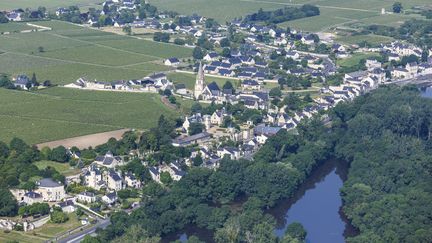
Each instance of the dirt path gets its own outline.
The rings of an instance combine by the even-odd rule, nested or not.
[[[66,139],[53,141],[39,144],[35,145],[40,149],[44,147],[48,147],[53,148],[61,145],[68,148],[75,146],[81,149],[87,148],[91,146],[94,147],[101,144],[106,143],[109,139],[113,137],[119,140],[125,132],[131,129],[121,129],[118,130],[107,132],[93,134]]]

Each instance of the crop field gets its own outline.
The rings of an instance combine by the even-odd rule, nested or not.
[[[0,140],[7,141],[14,137],[19,137],[32,144],[78,136],[126,128],[147,129],[154,126],[161,113],[172,118],[180,113],[165,106],[160,100],[160,96],[156,94],[128,93],[120,92],[74,90],[66,88],[51,88],[35,92],[29,92],[0,89]]]
[[[399,24],[401,20],[413,17],[412,16],[396,15],[381,15],[381,9],[384,8],[390,12],[394,1],[370,0],[272,0],[171,0],[150,0],[151,3],[162,9],[178,11],[183,14],[190,14],[194,13],[213,18],[223,23],[237,17],[241,17],[256,11],[261,8],[265,10],[272,10],[289,6],[296,6],[304,4],[313,4],[320,7],[321,15],[282,23],[279,26],[284,27],[288,26],[302,30],[309,31],[326,31],[331,28],[353,23],[358,23],[369,24],[373,23],[391,25],[395,25]],[[430,0],[403,0],[402,3],[406,10],[414,6],[431,4]]]
[[[52,0],[4,0],[0,1],[0,10],[10,10],[20,8],[24,9],[27,8],[36,8],[40,6],[43,6],[50,10],[53,9],[60,7],[65,7],[73,5],[76,5],[80,7],[94,7],[101,3],[103,1],[97,0],[70,0],[66,1]]]
[[[382,43],[389,43],[394,40],[392,39],[394,38],[370,34],[368,35],[361,35],[345,36],[341,36],[337,38],[336,37],[336,41],[341,42],[347,44],[358,44],[364,41],[366,41],[371,44],[377,46]]]
[[[93,29],[86,28],[59,21],[43,21],[35,24],[53,28],[53,31],[25,33],[15,33],[8,35],[0,35],[0,53],[0,72],[9,74],[13,76],[23,73],[29,75],[35,73],[39,81],[50,80],[55,84],[65,84],[73,82],[81,77],[103,81],[108,81],[141,78],[151,73],[170,69],[163,65],[163,60],[173,56],[182,58],[191,56],[191,49],[179,46],[139,39],[128,36],[122,36]]]

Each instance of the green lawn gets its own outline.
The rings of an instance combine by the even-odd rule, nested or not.
[[[124,128],[148,129],[154,126],[161,114],[171,117],[179,115],[179,111],[175,111],[165,106],[160,100],[160,96],[156,94],[131,93],[100,91],[88,91],[63,88],[51,88],[32,93],[23,91],[16,91],[0,89],[0,140],[7,141],[14,137],[20,137],[32,144],[78,136]]]
[[[72,229],[79,227],[81,224],[77,217],[75,213],[70,213],[72,214],[68,214],[69,218],[67,222],[60,224],[56,224],[49,222],[41,227],[29,232],[23,232],[13,231],[9,233],[5,233],[4,230],[0,231],[0,242],[14,242],[14,241],[22,243],[28,243],[45,242],[55,237],[60,234]]]
[[[320,8],[321,15],[309,18],[305,18],[286,22],[279,25],[284,28],[288,26],[307,31],[326,31],[333,27],[359,22],[370,23],[379,23],[393,25],[401,20],[412,17],[411,16],[389,15],[380,15],[382,7],[391,12],[393,1],[371,0],[268,0],[214,0],[210,1],[202,0],[150,0],[151,3],[164,10],[174,10],[183,14],[191,14],[196,13],[213,18],[221,22],[231,21],[234,18],[246,15],[256,11],[261,8],[265,10],[272,10],[289,6],[298,6],[304,4],[314,4]],[[430,4],[430,0],[405,0],[401,2],[406,10],[413,6]]]
[[[371,44],[375,46],[376,46],[382,43],[388,43],[393,41],[393,38],[384,36],[375,35],[369,34],[371,35],[364,35],[344,36],[339,36],[335,41],[351,45],[354,44],[358,44],[364,41],[366,41]]]
[[[34,27],[27,26],[25,23],[20,23],[10,22],[8,23],[0,24],[0,33],[9,32],[15,32],[19,31],[26,30],[34,29]]]
[[[49,161],[43,160],[44,161],[39,161],[35,162],[35,165],[40,169],[44,169],[48,167],[49,166],[56,169],[61,174],[66,176],[78,174],[80,171],[80,170],[70,166],[68,163],[61,163],[53,161]]]
[[[10,10],[18,8],[23,8],[21,9],[30,8],[36,8],[40,6],[43,6],[49,9],[49,10],[53,10],[59,7],[65,7],[73,5],[76,5],[82,7],[95,7],[96,5],[101,3],[103,1],[97,0],[69,0],[65,1],[53,0],[4,0],[0,1],[0,9],[3,10]]]
[[[366,59],[370,57],[376,57],[380,55],[377,53],[353,53],[351,57],[343,59],[338,60],[337,63],[339,65],[345,67],[350,67],[359,64],[359,63],[362,59]]]
[[[35,73],[39,81],[50,80],[56,84],[65,84],[73,82],[81,77],[103,81],[138,79],[155,72],[169,70],[166,66],[162,65],[164,59],[175,56],[181,58],[190,57],[192,52],[190,48],[174,45],[133,38],[128,36],[122,36],[93,29],[85,28],[61,21],[43,21],[35,23],[43,26],[52,27],[52,31],[25,33],[16,33],[8,35],[0,35],[0,52],[4,52],[0,57],[0,72],[12,75],[25,74],[29,76]],[[43,52],[39,51],[42,46]]]

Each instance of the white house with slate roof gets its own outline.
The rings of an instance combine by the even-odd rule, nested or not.
[[[95,189],[98,190],[99,190],[106,185],[105,184],[102,179],[102,174],[98,167],[94,164],[93,164],[89,166],[87,170],[84,174],[83,177],[83,182],[85,185]]]
[[[31,191],[24,193],[23,202],[27,205],[32,205],[34,203],[39,203],[43,202],[43,199],[41,194],[36,192]]]
[[[38,189],[34,191],[42,195],[43,201],[54,202],[59,201],[65,198],[65,193],[64,186],[61,184],[55,181],[50,178],[44,178],[37,182]]]
[[[168,66],[178,66],[180,63],[179,59],[174,57],[170,58],[169,58],[165,60],[164,64]]]
[[[123,183],[122,177],[115,171],[111,169],[109,171],[105,172],[105,182],[107,186],[108,189],[117,191],[122,189],[124,188]]]
[[[122,164],[123,162],[120,156],[115,156],[109,151],[104,155],[106,156],[97,156],[94,162],[95,163],[100,166],[103,166],[109,168],[114,168],[117,166]]]

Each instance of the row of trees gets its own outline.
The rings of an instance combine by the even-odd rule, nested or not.
[[[312,5],[306,4],[300,7],[287,7],[279,9],[272,11],[265,11],[261,9],[256,13],[251,14],[246,16],[243,21],[246,23],[265,22],[269,24],[276,24],[292,20],[308,17],[316,16],[320,14],[319,8]]]
[[[407,88],[385,87],[365,96],[357,98],[353,104],[341,104],[336,107],[333,114],[334,133],[338,134],[339,139],[336,145],[336,155],[351,163],[348,178],[342,189],[342,193],[344,204],[343,210],[354,226],[360,230],[360,234],[354,238],[350,238],[348,242],[430,242],[432,238],[432,219],[427,216],[432,210],[430,202],[432,198],[431,188],[432,182],[431,176],[432,146],[432,101],[419,97],[417,88]]]

